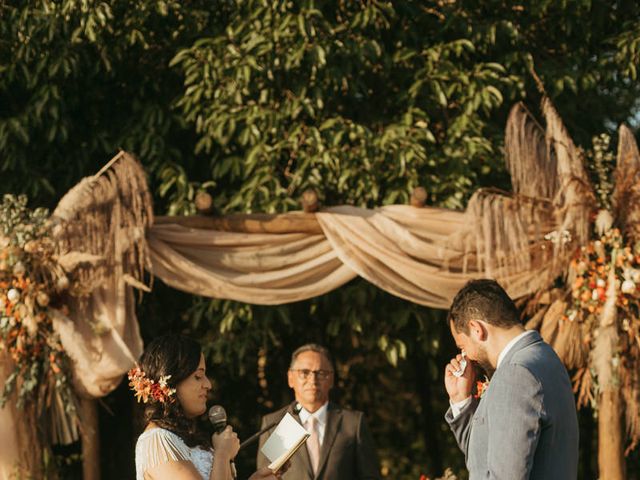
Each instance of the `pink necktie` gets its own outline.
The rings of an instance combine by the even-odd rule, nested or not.
[[[318,430],[318,422],[315,416],[310,416],[307,421],[307,428],[310,434],[310,436],[306,443],[312,467],[314,474],[316,474],[318,469],[320,452],[320,448]]]

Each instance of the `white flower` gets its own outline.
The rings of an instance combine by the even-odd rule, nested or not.
[[[598,280],[597,278],[596,285],[599,287],[603,287],[603,289],[606,285],[606,281],[603,279],[599,278]]]
[[[38,292],[36,296],[36,300],[39,306],[44,307],[48,305],[50,300],[48,295],[45,292],[42,291]]]
[[[34,337],[36,335],[38,328],[38,324],[36,319],[32,316],[28,315],[29,316],[24,317],[21,323],[25,326],[30,337]]]
[[[595,225],[596,231],[599,235],[603,235],[609,230],[610,230],[613,224],[613,218],[610,212],[604,209],[600,209],[598,213],[595,221]]]
[[[168,381],[171,377],[171,375],[167,375],[160,377],[160,378],[158,382],[160,386],[165,387],[168,385]]]
[[[10,289],[7,293],[7,297],[9,301],[13,303],[17,302],[20,298],[20,292],[16,289]]]
[[[58,279],[56,283],[56,287],[58,291],[62,291],[68,289],[69,285],[69,281],[67,277],[63,276],[59,278]]]
[[[20,317],[18,318],[23,318],[27,317],[29,313],[29,309],[28,308],[25,304],[21,303],[16,306],[15,312]]]
[[[18,276],[22,275],[24,274],[26,270],[24,264],[20,261],[19,261],[15,263],[13,267],[13,273]]]
[[[621,288],[621,292],[625,294],[630,294],[634,292],[636,288],[636,286],[634,282],[630,280],[625,280],[622,284]]]
[[[598,290],[597,289],[593,289],[592,292],[592,300],[598,300],[599,296]]]
[[[548,233],[544,236],[544,239],[556,245],[561,243],[564,244],[571,242],[572,238],[571,236],[571,232],[567,230],[557,231],[555,230]]]

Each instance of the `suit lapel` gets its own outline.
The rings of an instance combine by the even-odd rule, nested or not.
[[[528,333],[515,343],[511,349],[507,353],[502,360],[500,364],[508,364],[515,353],[535,343],[541,342],[542,338],[537,331],[533,330]]]
[[[312,479],[314,478],[313,471],[308,451],[305,444],[305,446],[296,452],[296,456],[300,456],[300,460],[304,467],[307,472],[307,478]],[[294,413],[294,408],[297,402],[293,402],[289,407],[287,411],[296,419],[296,421],[302,425],[299,415]]]
[[[325,428],[325,432],[323,442],[321,448],[320,457],[318,467],[318,473],[315,478],[319,478],[323,470],[334,442],[342,420],[342,410],[337,406],[329,402],[327,412],[327,420]]]

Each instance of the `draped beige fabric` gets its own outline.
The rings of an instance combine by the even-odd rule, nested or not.
[[[142,344],[135,312],[135,297],[131,285],[139,286],[147,260],[144,232],[153,223],[152,207],[144,170],[132,156],[121,151],[98,175],[84,179],[62,198],[52,215],[52,220],[57,224],[54,233],[62,258],[84,258],[88,260],[67,266],[67,273],[73,287],[67,303],[71,311],[66,319],[61,313],[54,316],[54,328],[60,336],[62,344],[74,363],[74,383],[78,392],[87,397],[102,397],[114,389],[122,379],[122,374],[130,368],[142,352]]]
[[[324,235],[298,233],[286,234],[256,234],[225,232],[185,227],[175,223],[157,224],[150,228],[147,235],[153,274],[174,288],[200,295],[266,305],[282,304],[303,300],[334,290],[359,275],[387,292],[416,303],[437,308],[447,308],[456,292],[469,280],[485,274],[478,271],[473,261],[464,266],[466,236],[472,218],[466,213],[433,208],[415,208],[410,206],[394,205],[371,210],[347,206],[329,208],[316,214]],[[495,268],[495,277],[504,284],[511,295],[519,297],[529,293],[548,274],[546,266],[541,264],[538,269],[517,271],[511,268]]]

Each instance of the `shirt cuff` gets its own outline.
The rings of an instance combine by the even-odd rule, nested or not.
[[[464,408],[470,404],[472,397],[470,396],[465,399],[461,401],[455,403],[450,400],[451,411],[453,418],[456,418],[461,412]]]

